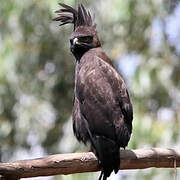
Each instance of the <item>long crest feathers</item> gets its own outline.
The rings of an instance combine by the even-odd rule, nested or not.
[[[59,5],[63,7],[63,9],[60,9],[54,12],[58,14],[58,17],[57,17],[52,20],[56,21],[60,21],[61,22],[60,26],[71,23],[74,24],[76,20],[78,12],[76,10],[69,6],[63,3],[58,3]],[[68,14],[71,13],[73,14]]]
[[[60,26],[67,24],[71,24],[70,23],[74,24],[74,30],[79,26],[96,26],[93,22],[90,12],[86,10],[84,6],[82,4],[78,4],[78,10],[75,9],[63,3],[59,3],[59,5],[63,7],[63,9],[60,9],[54,12],[58,14],[58,17],[57,17],[52,20],[56,21],[60,21],[61,22]],[[72,14],[69,14],[70,13]]]

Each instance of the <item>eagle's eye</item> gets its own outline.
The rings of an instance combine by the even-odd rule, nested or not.
[[[91,36],[81,36],[83,37],[79,37],[78,39],[80,42],[87,43],[92,43],[93,39],[93,37]]]

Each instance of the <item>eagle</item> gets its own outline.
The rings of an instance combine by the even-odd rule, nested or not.
[[[73,24],[74,26],[73,31],[70,37],[70,50],[74,56],[76,61],[75,70],[75,78],[74,97],[72,114],[73,124],[73,130],[77,139],[85,144],[89,143],[98,160],[101,170],[100,179],[106,180],[114,170],[116,174],[120,167],[120,147],[125,148],[127,146],[131,136],[132,130],[133,110],[129,95],[123,78],[117,72],[110,59],[103,50],[99,39],[94,21],[90,13],[82,4],[78,4],[77,10],[63,3],[59,3],[61,9],[57,10],[58,17],[57,17],[52,20],[61,22],[60,26],[67,24]]]

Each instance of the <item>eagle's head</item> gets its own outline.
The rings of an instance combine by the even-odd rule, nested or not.
[[[71,23],[74,24],[74,30],[70,37],[70,49],[71,51],[74,55],[76,59],[76,60],[80,60],[84,53],[88,51],[89,49],[99,47],[101,46],[100,41],[99,41],[96,29],[96,24],[94,24],[91,16],[90,12],[86,10],[82,4],[79,4],[77,10],[73,8],[62,3],[59,3],[59,5],[63,7],[63,9],[57,10],[56,13],[58,13],[58,17],[53,19],[53,20],[62,22],[61,23],[60,26],[62,25]]]

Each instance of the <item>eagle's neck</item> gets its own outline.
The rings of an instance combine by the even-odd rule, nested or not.
[[[76,61],[80,61],[81,57],[90,49],[87,50],[83,49],[79,49],[81,50],[78,50],[74,52],[72,52],[76,60]]]
[[[76,61],[80,61],[80,60],[84,54],[92,49],[95,49],[101,47],[101,44],[99,43],[96,45],[92,45],[86,46],[88,45],[84,46],[71,46],[70,49],[76,60]]]
[[[90,50],[91,49],[93,49],[93,47],[91,48],[78,48],[74,50],[71,50],[71,51],[74,56],[76,60],[76,61],[80,61],[80,60],[84,54]]]

